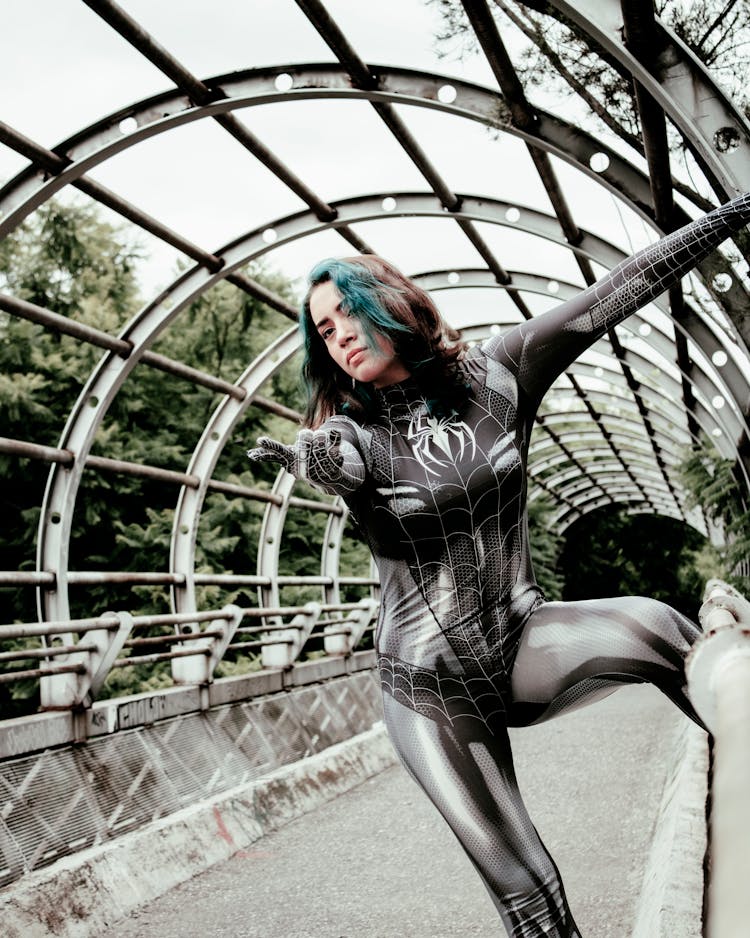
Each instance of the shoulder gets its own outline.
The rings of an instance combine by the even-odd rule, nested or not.
[[[487,340],[469,349],[461,363],[472,384],[477,388],[498,393],[504,398],[517,403],[518,394],[517,387],[517,375],[512,358],[507,352],[503,341],[504,335],[493,335]]]

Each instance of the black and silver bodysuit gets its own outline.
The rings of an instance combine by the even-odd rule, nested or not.
[[[532,825],[518,791],[506,727],[538,721],[606,693],[622,682],[651,681],[693,717],[683,686],[683,662],[699,628],[665,604],[639,597],[566,603],[545,602],[533,576],[526,521],[526,462],[532,426],[543,394],[579,354],[612,327],[667,289],[734,231],[750,222],[750,196],[743,196],[637,254],[577,297],[468,351],[462,363],[472,394],[460,414],[443,420],[431,417],[417,385],[410,379],[379,391],[380,417],[364,426],[344,416],[332,417],[318,429],[302,431],[293,447],[262,439],[252,458],[276,460],[322,489],[343,496],[357,518],[377,562],[381,584],[381,606],[376,638],[387,728],[401,760],[448,821],[482,877],[511,938],[578,938],[579,934],[567,904],[557,870]]]

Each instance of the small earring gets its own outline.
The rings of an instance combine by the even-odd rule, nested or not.
[[[356,380],[352,375],[352,390],[356,390]]]

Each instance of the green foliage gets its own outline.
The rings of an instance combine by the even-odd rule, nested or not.
[[[743,488],[738,481],[734,460],[722,458],[710,443],[704,442],[703,446],[686,455],[680,467],[683,481],[689,493],[689,504],[693,507],[700,507],[706,517],[717,529],[724,542],[720,548],[715,548],[715,561],[712,574],[729,582],[745,595],[750,594],[750,515],[743,494]]]
[[[538,582],[548,600],[557,600],[562,599],[563,579],[558,567],[559,558],[564,540],[552,530],[551,519],[554,507],[550,499],[544,495],[530,499],[528,505],[529,541],[531,548],[534,570]]]
[[[0,245],[0,287],[14,296],[115,335],[141,307],[134,271],[140,250],[89,206],[52,204],[43,207]],[[167,571],[178,485],[160,480],[86,469],[77,496],[68,566],[73,570]],[[103,352],[98,348],[21,319],[0,313],[0,435],[56,447],[70,412]],[[94,455],[186,472],[195,447],[220,397],[214,392],[142,363],[134,368],[112,402],[91,449]],[[293,324],[233,286],[222,281],[177,315],[153,345],[154,351],[234,383],[260,351]],[[255,573],[257,544],[264,504],[210,491],[201,514],[196,540],[196,570],[200,573]],[[39,461],[1,454],[3,538],[0,547],[0,570],[35,568],[36,532],[49,466]],[[252,471],[243,453],[261,432],[290,439],[296,428],[289,422],[250,406],[221,455],[213,476],[243,487],[269,487],[277,472],[271,467]],[[125,609],[138,614],[165,613],[169,608],[168,586],[92,586],[70,588],[72,617],[94,615],[110,609]],[[115,669],[104,686],[104,696],[156,688],[171,683],[169,662]],[[279,371],[261,393],[299,411],[302,401],[298,363],[292,362]],[[0,590],[1,621],[29,621],[37,617],[32,589]],[[304,513],[299,513],[288,565],[297,568],[301,556],[319,557],[320,520],[314,517],[306,531]],[[35,680],[1,691],[0,704],[5,715],[37,705]],[[239,599],[249,606],[253,594],[218,586],[198,588],[199,608],[214,608]],[[292,300],[287,283],[257,266],[247,272],[273,291]],[[224,668],[253,667],[254,656],[241,655],[227,662]],[[141,654],[167,649],[160,643]],[[30,667],[26,661],[12,667]]]
[[[586,514],[567,530],[559,567],[565,582],[563,599],[570,600],[626,595],[645,595],[666,602],[694,619],[701,601],[704,583],[696,564],[696,556],[700,557],[704,568],[710,561],[703,536],[686,524],[672,519],[643,514],[630,515],[620,508],[606,507]]]

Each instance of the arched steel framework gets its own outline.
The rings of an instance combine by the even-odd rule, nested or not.
[[[297,315],[288,302],[246,274],[247,264],[329,230],[339,234],[348,249],[389,254],[387,239],[370,246],[380,230],[429,219],[437,242],[449,226],[467,240],[481,266],[406,271],[440,299],[459,289],[470,307],[479,292],[508,297],[502,312],[492,300],[457,324],[471,342],[572,295],[626,255],[614,242],[581,226],[561,184],[558,160],[597,184],[623,208],[648,224],[652,238],[739,191],[750,189],[750,124],[689,50],[654,16],[651,0],[553,0],[540,6],[565,17],[634,80],[644,142],[638,153],[578,126],[572,115],[546,112],[528,100],[486,0],[463,0],[464,9],[496,84],[487,86],[457,76],[364,62],[319,0],[295,0],[336,59],[335,63],[287,63],[203,79],[193,74],[112,0],[82,0],[168,78],[174,87],[105,116],[52,149],[0,124],[0,142],[28,159],[28,165],[0,190],[0,237],[7,235],[52,197],[74,187],[193,260],[114,337],[10,296],[0,295],[0,309],[102,347],[103,354],[68,418],[56,449],[21,440],[2,440],[0,450],[45,460],[51,465],[39,526],[37,570],[0,573],[0,582],[36,585],[40,621],[69,620],[68,584],[94,582],[93,572],[69,570],[69,548],[84,469],[159,475],[178,486],[168,569],[129,575],[129,582],[169,584],[183,631],[198,632],[196,585],[257,586],[263,608],[280,606],[279,549],[289,505],[329,515],[319,578],[324,604],[340,605],[339,553],[347,516],[343,505],[295,496],[293,481],[281,474],[273,491],[245,488],[213,477],[220,455],[250,406],[297,419],[284,402],[263,397],[264,385],[298,350],[296,328],[287,329],[232,383],[150,351],[153,341],[206,291],[225,279],[293,321]],[[705,519],[687,507],[677,467],[686,448],[706,435],[750,483],[749,387],[750,295],[744,267],[718,251],[686,282],[610,333],[558,380],[540,415],[529,459],[532,482],[556,504],[555,522],[560,531],[586,512],[614,503],[683,520],[708,533]],[[139,145],[202,121],[214,121],[290,190],[305,208],[271,217],[214,252],[194,243],[92,178],[91,173]],[[316,192],[249,128],[256,108],[279,110],[302,103],[311,108],[334,101],[372,109],[426,185],[328,199]],[[213,390],[220,396],[188,465],[168,471],[91,456],[92,443],[112,402],[136,366],[155,367]],[[409,127],[410,115],[424,112],[483,125],[526,146],[551,211],[477,191],[457,191]],[[211,490],[266,502],[256,573],[197,575],[194,562],[203,501]],[[533,239],[541,248],[525,269],[507,269],[493,244],[500,228]],[[703,187],[694,189],[674,172],[664,143],[667,123],[679,133],[703,175]],[[574,272],[566,279],[544,271],[545,245],[569,252]],[[175,679],[189,681],[194,670],[187,656],[173,664]],[[735,151],[727,155],[718,143],[730,135]]]

